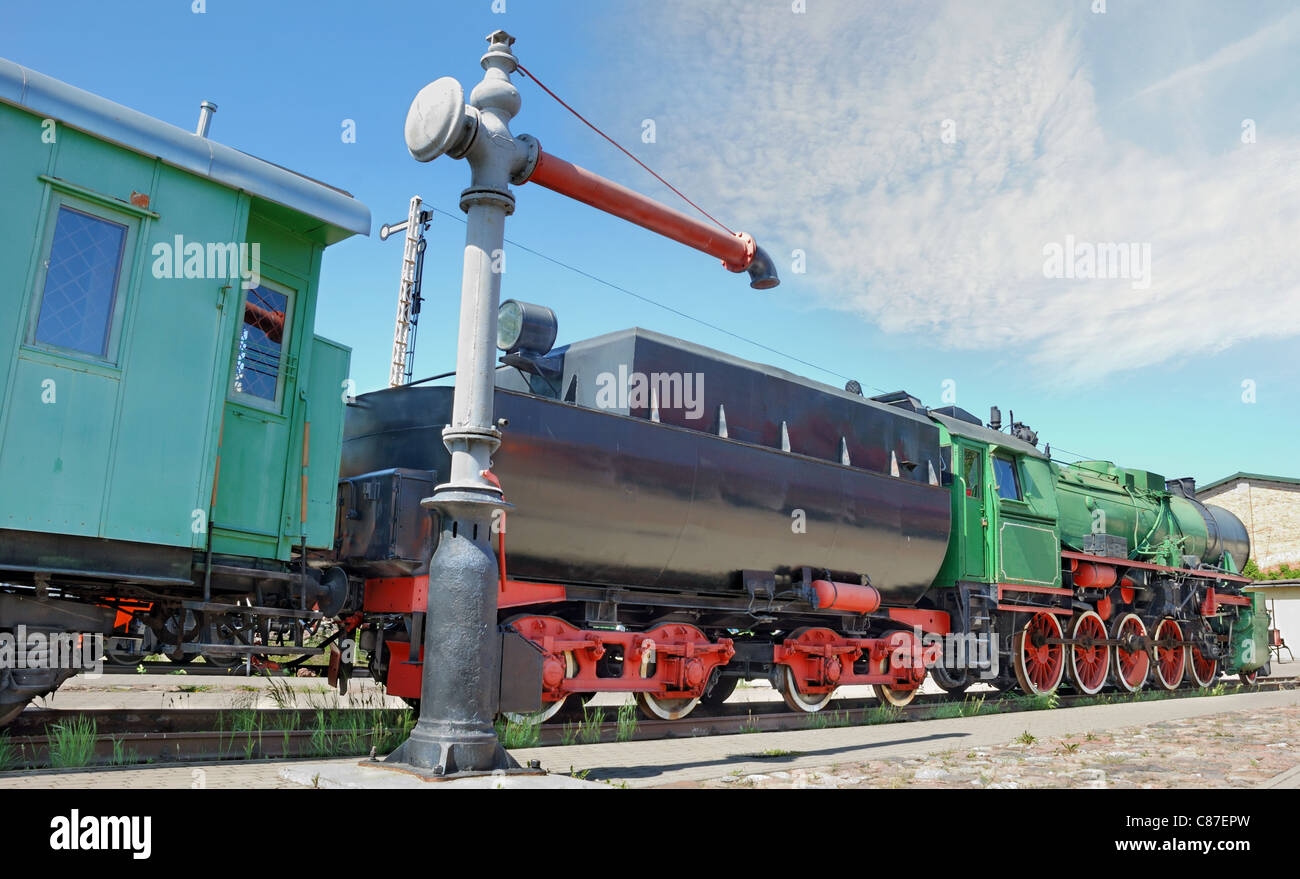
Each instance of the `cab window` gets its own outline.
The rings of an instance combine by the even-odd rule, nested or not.
[[[1012,460],[998,456],[994,456],[993,461],[998,494],[1001,499],[1022,500],[1022,494],[1016,467]]]
[[[962,472],[964,477],[966,494],[969,497],[980,497],[981,475],[981,464],[979,451],[973,450],[965,450],[963,457],[963,468]]]

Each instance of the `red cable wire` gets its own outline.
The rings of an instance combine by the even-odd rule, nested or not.
[[[736,233],[688,198],[679,190],[630,152],[611,138],[571,107],[546,86],[521,64],[517,64],[518,70],[534,82],[545,92],[586,125],[622,152],[702,214],[728,233],[734,235]]]

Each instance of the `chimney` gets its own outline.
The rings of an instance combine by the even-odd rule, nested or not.
[[[210,127],[213,114],[217,111],[217,107],[214,103],[204,100],[200,106],[200,112],[198,124],[195,133],[199,136],[207,138]]]

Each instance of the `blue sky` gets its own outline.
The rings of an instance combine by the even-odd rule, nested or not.
[[[519,58],[550,86],[731,227],[751,232],[776,257],[784,284],[761,295],[705,257],[543,190],[522,186],[506,235],[557,260],[820,367],[816,369],[742,342],[508,246],[504,296],[550,304],[559,314],[561,343],[633,325],[660,330],[839,385],[850,375],[869,389],[907,389],[934,406],[951,386],[958,404],[984,417],[991,403],[1032,424],[1055,449],[1206,481],[1240,470],[1298,476],[1300,288],[1300,101],[1300,13],[1289,3],[1128,2],[994,3],[882,3],[812,0],[797,14],[790,0],[520,0],[455,2],[262,2],[207,0],[200,15],[188,0],[7,4],[0,55],[183,127],[192,128],[202,98],[218,103],[213,138],[349,190],[371,208],[375,224],[402,219],[412,193],[453,214],[469,169],[446,158],[425,166],[408,157],[401,137],[406,108],[421,86],[442,74],[477,83],[484,35],[500,26],[516,36]],[[338,244],[326,253],[317,331],[353,346],[353,376],[363,391],[386,383],[401,246],[373,235]],[[425,375],[452,368],[463,225],[439,214],[430,231],[416,372]],[[547,150],[669,202],[673,196],[520,76],[524,106],[513,130],[536,135]],[[1069,241],[1149,246],[1149,279],[1045,277],[1045,248]],[[356,143],[340,138],[345,119],[356,120]],[[795,250],[805,253],[806,272],[790,271]],[[655,122],[655,142],[641,141],[646,118]],[[1245,381],[1254,382],[1256,403],[1242,402]]]

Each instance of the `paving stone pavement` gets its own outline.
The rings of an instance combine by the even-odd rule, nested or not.
[[[1011,743],[948,750],[918,757],[897,756],[811,769],[777,770],[746,774],[739,772],[703,783],[705,787],[799,788],[890,788],[913,787],[938,789],[983,788],[1096,788],[1103,789],[1300,787],[1300,705],[1284,705],[1252,711],[1157,720],[1144,725],[1109,731],[1078,733],[1060,738],[1040,738],[1026,731]]]
[[[1296,786],[1300,779],[1291,769],[1300,764],[1300,689],[1121,704],[858,727],[525,749],[512,752],[521,763],[538,758],[549,771],[630,787],[736,787],[736,780],[762,775],[740,786],[967,786],[983,774],[991,776],[982,786],[1090,786],[1099,779],[1087,769],[1105,768],[1108,786]],[[161,766],[112,770],[0,773],[0,789],[31,787],[82,788],[302,788],[280,774],[286,760],[251,763]],[[1238,762],[1218,760],[1227,768],[1201,769],[1194,739],[1206,737],[1206,729],[1223,745],[1217,751],[1242,755]],[[965,760],[988,761],[994,768],[960,783],[937,773]],[[1079,766],[1071,776],[1047,775],[1075,742]],[[1025,731],[1036,740],[1033,748],[1014,748]],[[1097,768],[1083,762],[1090,759],[1113,762]],[[355,758],[324,762],[355,766]]]
[[[586,777],[634,787],[693,786],[730,776],[742,777],[775,771],[810,770],[873,760],[916,757],[938,752],[1011,744],[1026,730],[1040,741],[1214,714],[1246,719],[1267,708],[1300,705],[1300,689],[1210,697],[1198,697],[869,726],[642,742],[630,748],[625,744],[601,744],[512,751],[518,759],[539,759],[551,771],[587,771]],[[1300,740],[1293,739],[1296,753],[1300,753]]]

